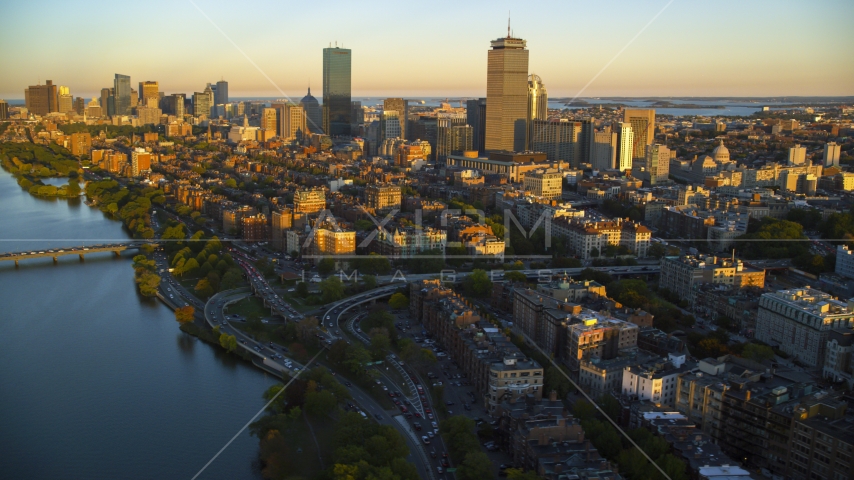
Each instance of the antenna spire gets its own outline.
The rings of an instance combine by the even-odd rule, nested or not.
[[[508,21],[507,34],[507,38],[510,38],[511,36],[510,17],[510,10],[508,10]]]

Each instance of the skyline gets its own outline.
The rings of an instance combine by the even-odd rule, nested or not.
[[[315,11],[303,5],[283,5],[254,2],[240,11],[222,2],[176,3],[152,2],[151,8],[168,7],[175,15],[161,15],[155,20],[139,15],[133,5],[88,2],[62,14],[38,19],[29,15],[24,4],[4,5],[1,11],[9,26],[0,33],[0,61],[9,66],[0,82],[0,98],[20,100],[26,87],[50,79],[56,84],[69,86],[73,95],[91,98],[111,84],[115,73],[130,75],[134,86],[140,81],[156,80],[166,94],[202,91],[206,83],[225,78],[229,83],[232,97],[282,97],[265,75],[296,102],[311,84],[319,94],[322,80],[322,49],[336,43],[353,51],[352,97],[396,96],[409,97],[483,97],[486,93],[486,59],[490,41],[505,35],[509,8],[514,36],[526,39],[530,53],[529,73],[539,74],[552,97],[573,97],[669,2],[665,1],[628,2],[615,0],[604,7],[545,2],[536,11],[512,0],[501,6],[478,2],[462,5],[441,1],[413,14],[411,7],[380,1],[354,10],[343,3]],[[581,97],[632,96],[833,96],[854,94],[850,81],[854,74],[854,63],[848,60],[854,35],[843,23],[854,14],[854,4],[835,0],[812,5],[795,2],[721,2],[716,10],[697,12],[691,3],[675,1],[585,89]],[[205,14],[265,73],[261,73],[206,19]],[[172,35],[138,35],[146,28],[154,28]],[[69,33],[66,24],[98,26]],[[49,2],[48,10],[68,10],[59,2]],[[25,37],[27,48],[10,48]],[[281,28],[272,28],[274,17],[283,19]],[[109,22],[113,16],[126,17],[125,22]],[[569,18],[584,20],[568,26]]]

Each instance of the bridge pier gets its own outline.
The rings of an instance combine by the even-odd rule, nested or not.
[[[79,254],[79,259],[80,261],[84,261],[84,254],[82,253]]]
[[[58,258],[57,256],[53,256],[53,261],[54,263],[58,263]]]
[[[18,259],[15,259],[14,262],[16,267],[20,266],[19,265],[19,263]]]
[[[114,253],[116,257],[120,257],[121,255],[120,251],[113,251],[113,253]]]

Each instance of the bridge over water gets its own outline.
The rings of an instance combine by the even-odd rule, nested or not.
[[[94,253],[107,252],[112,252],[118,257],[124,250],[138,249],[144,245],[149,245],[156,247],[157,243],[141,242],[136,241],[111,244],[89,245],[59,248],[53,248],[19,252],[13,252],[0,254],[0,262],[5,261],[14,261],[16,266],[18,265],[20,260],[50,257],[57,263],[59,256],[78,255],[82,261],[85,255]]]

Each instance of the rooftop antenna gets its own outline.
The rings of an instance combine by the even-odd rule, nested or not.
[[[507,34],[507,38],[511,38],[511,34],[510,19],[510,10],[508,10],[508,21]]]

